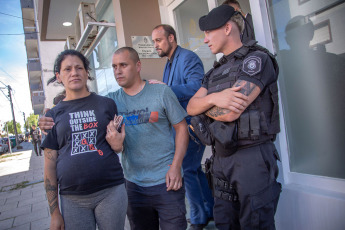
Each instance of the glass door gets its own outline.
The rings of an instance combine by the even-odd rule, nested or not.
[[[344,166],[345,158],[344,152],[345,146],[344,137],[345,124],[343,120],[345,113],[344,93],[345,81],[344,75],[345,69],[345,46],[344,42],[345,28],[344,20],[345,8],[345,1],[313,1],[299,0],[293,1],[283,0],[279,1],[267,0],[271,21],[271,27],[275,38],[274,41],[280,68],[279,82],[288,144],[290,171],[299,173],[345,179],[345,170]]]
[[[207,45],[203,42],[204,40],[204,33],[199,28],[199,18],[204,15],[208,14],[209,11],[208,2],[207,0],[186,0],[179,5],[173,10],[175,22],[176,24],[177,38],[181,47],[188,49],[194,52],[199,56],[203,63],[205,72],[211,69],[215,60],[216,60],[216,56],[213,54],[211,52]]]

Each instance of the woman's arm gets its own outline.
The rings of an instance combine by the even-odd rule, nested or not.
[[[54,150],[46,148],[45,150],[44,148],[44,155],[45,159],[44,164],[44,183],[47,197],[51,216],[51,220],[50,229],[53,230],[63,230],[64,228],[64,221],[59,208],[58,197],[58,189],[56,169],[57,159],[57,155],[58,155],[56,150]]]

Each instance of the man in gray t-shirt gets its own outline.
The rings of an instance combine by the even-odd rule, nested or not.
[[[185,110],[181,107],[175,95],[170,88],[164,85],[156,85],[148,84],[140,78],[141,64],[137,52],[129,47],[124,47],[117,50],[113,55],[112,64],[116,80],[122,89],[107,95],[116,101],[118,113],[124,117],[124,126],[121,131],[125,131],[124,149],[122,155],[122,163],[126,180],[126,186],[129,200],[127,213],[132,229],[160,229],[186,229],[187,225],[185,215],[185,197],[181,171],[182,162],[188,145],[188,135]],[[112,147],[117,149],[123,140],[121,133],[117,132],[112,121],[108,126],[107,140]],[[174,141],[172,127],[177,133]]]
[[[170,88],[160,85],[153,85],[145,82],[144,88],[136,95],[130,96],[122,89],[106,95],[116,101],[118,109],[118,114],[124,116],[124,122],[126,127],[124,145],[125,152],[122,156],[122,163],[125,173],[126,179],[140,186],[147,187],[165,183],[165,177],[173,161],[175,150],[172,126],[182,121],[186,115],[186,113],[179,104]]]

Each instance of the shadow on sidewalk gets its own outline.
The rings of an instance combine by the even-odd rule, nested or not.
[[[43,156],[36,156],[33,152],[33,145],[29,142],[24,142],[20,145],[24,148],[19,150],[16,148],[13,149],[12,154],[8,153],[0,156],[0,192],[11,191],[29,186],[33,184],[43,182],[43,175],[44,161]]]
[[[0,229],[27,229],[44,230],[49,229],[49,224],[50,222],[48,204],[43,184],[43,178],[44,160],[43,156],[37,156],[33,151],[33,145],[29,142],[22,142],[23,149],[13,149],[12,154],[8,153],[0,156]]]

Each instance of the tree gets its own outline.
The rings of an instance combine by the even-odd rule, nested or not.
[[[14,135],[15,133],[14,128],[13,121],[9,121],[5,122],[3,129],[4,132],[7,132],[7,125],[8,127],[8,132]],[[17,132],[18,134],[22,134],[21,126],[20,123],[17,122],[16,124]]]
[[[26,120],[26,126],[28,129],[29,131],[32,125],[38,126],[37,125],[39,117],[39,115],[30,114],[30,115]]]

